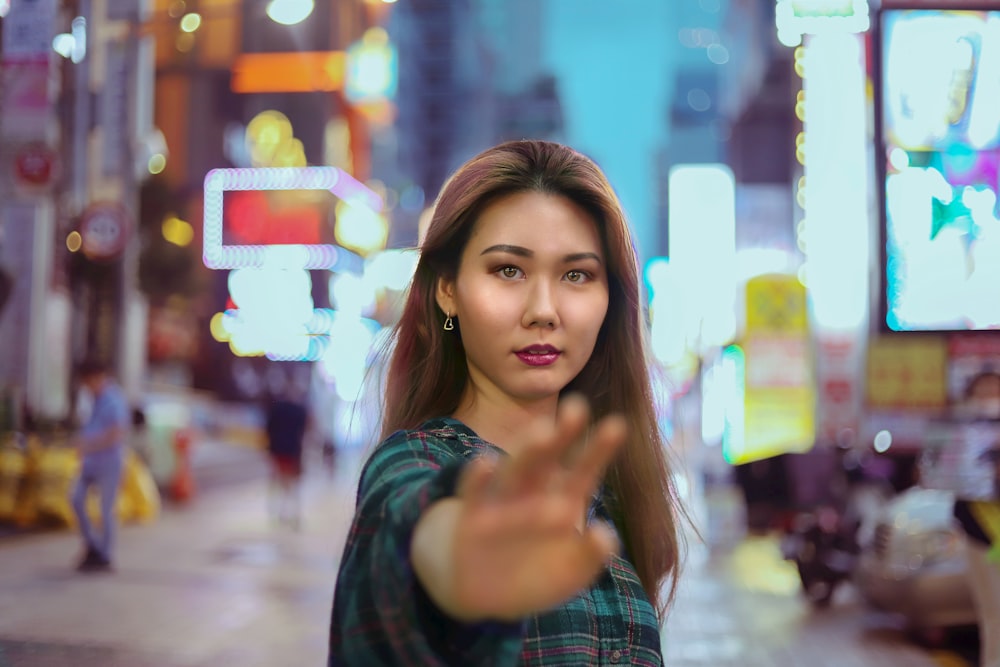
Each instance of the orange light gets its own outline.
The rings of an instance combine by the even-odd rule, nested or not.
[[[346,54],[342,51],[319,52],[247,53],[238,56],[232,67],[231,89],[238,93],[265,93],[331,91],[341,90],[344,84],[346,61]]]

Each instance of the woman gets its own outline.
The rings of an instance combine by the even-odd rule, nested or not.
[[[678,505],[655,416],[645,345],[636,257],[622,208],[605,176],[590,159],[560,144],[519,140],[496,146],[471,159],[449,179],[437,200],[400,321],[387,377],[382,439],[362,471],[354,521],[344,551],[334,597],[329,665],[511,665],[662,664],[659,627],[674,592],[679,556]]]

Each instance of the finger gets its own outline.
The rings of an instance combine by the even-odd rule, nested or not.
[[[551,427],[540,429],[534,442],[517,453],[512,457],[510,466],[501,473],[501,486],[504,491],[510,493],[521,493],[531,490],[552,490],[551,482],[563,473],[563,462],[568,452],[578,447],[583,438],[589,419],[589,409],[585,399],[577,395],[562,399],[559,407],[555,424]]]
[[[593,430],[590,440],[579,454],[570,471],[570,478],[567,483],[575,493],[590,495],[602,479],[605,470],[627,439],[627,423],[621,415],[610,415],[600,420]]]

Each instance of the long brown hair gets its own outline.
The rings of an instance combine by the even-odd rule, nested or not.
[[[675,594],[679,552],[678,514],[681,509],[671,479],[664,442],[657,423],[647,358],[637,259],[624,212],[608,180],[591,158],[558,143],[525,140],[505,143],[484,151],[460,167],[445,184],[435,204],[402,314],[394,332],[394,347],[386,378],[382,437],[399,429],[415,428],[428,419],[453,414],[469,378],[465,356],[458,330],[447,336],[442,330],[444,316],[434,298],[439,275],[454,279],[464,247],[481,210],[499,198],[519,192],[533,191],[564,196],[586,210],[597,223],[608,260],[609,306],[591,358],[564,392],[577,391],[588,399],[595,419],[611,413],[623,414],[630,426],[629,439],[609,468],[605,481],[616,526],[644,587],[662,619]],[[670,582],[665,596],[660,593],[667,578]]]

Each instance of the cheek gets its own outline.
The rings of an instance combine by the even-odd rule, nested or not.
[[[460,320],[465,322],[467,327],[484,325],[489,326],[506,321],[518,315],[520,304],[519,296],[509,289],[500,288],[489,281],[469,280],[457,294],[457,303]]]
[[[606,297],[595,297],[580,305],[576,314],[576,319],[579,324],[580,329],[586,331],[595,338],[600,330],[608,315],[608,301]]]

